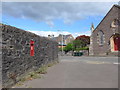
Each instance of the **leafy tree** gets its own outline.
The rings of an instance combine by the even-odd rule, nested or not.
[[[70,51],[73,50],[73,44],[72,43],[68,43],[66,47],[64,47],[65,54],[66,53]]]
[[[90,37],[85,35],[83,35],[76,37],[75,41],[76,40],[80,40],[83,41],[85,45],[91,44],[90,43]]]
[[[90,49],[86,46],[90,44],[90,37],[88,36],[82,35],[77,37],[76,38],[73,42],[72,42],[68,44],[67,45],[67,46],[62,49],[66,52],[64,53],[66,53],[70,51],[78,50],[77,51],[82,50],[86,50]],[[61,51],[61,48],[58,49]]]
[[[80,42],[81,44],[80,40],[74,40],[73,43],[74,50],[75,49],[80,47]]]
[[[74,49],[79,48],[81,48],[85,46],[85,42],[81,40],[74,40],[73,43]]]
[[[86,45],[90,44],[90,37],[85,35],[83,35],[76,37],[76,39],[74,41],[75,48],[82,48],[88,46]],[[77,46],[78,47],[76,47],[76,46]]]
[[[85,50],[86,50],[86,46],[90,44],[90,37],[88,36],[83,35],[76,37],[76,38],[73,42],[73,50],[82,50],[80,49]],[[87,46],[87,48],[88,48],[88,47]]]

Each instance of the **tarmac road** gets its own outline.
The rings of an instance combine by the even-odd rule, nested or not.
[[[53,66],[48,69],[48,73],[43,76],[45,77],[40,79],[36,79],[29,81],[25,82],[22,86],[16,88],[19,88],[54,88],[117,88],[118,86],[118,58],[116,57],[78,57],[66,56],[62,56],[64,57],[60,57],[60,63]]]

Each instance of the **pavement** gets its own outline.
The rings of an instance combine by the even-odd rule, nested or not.
[[[57,64],[49,68],[48,69],[47,71],[48,73],[44,75],[43,76],[42,78],[24,82],[24,84],[18,87],[18,86],[14,88],[118,88],[118,58],[116,57],[79,57],[65,56],[61,56],[63,57],[59,57],[60,63]]]

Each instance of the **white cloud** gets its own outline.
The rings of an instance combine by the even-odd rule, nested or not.
[[[19,2],[119,2],[119,0],[20,0]],[[19,1],[17,0],[4,0],[4,2],[17,2]]]
[[[93,16],[98,15],[105,15],[112,6],[115,3],[111,2],[107,3],[99,2],[100,3],[96,2],[75,2],[77,3],[73,2],[3,2],[2,5],[3,14],[12,16],[18,18],[30,19],[38,22],[45,22],[52,27],[54,26],[54,22],[52,22],[56,19],[61,19],[65,22],[64,23],[70,24],[69,23],[75,22],[73,21],[79,20],[91,15]]]
[[[91,35],[91,31],[87,31],[85,32],[81,32],[73,33],[73,36],[76,37],[81,35],[85,35],[90,36]]]
[[[54,35],[56,37],[60,34],[66,35],[71,34],[72,34],[75,39],[77,36],[84,35],[90,36],[91,32],[91,31],[82,32],[72,33],[65,31],[61,32],[49,31],[34,31],[28,30],[31,32],[36,34],[40,36],[48,37],[48,35]]]
[[[65,34],[63,35],[72,34],[69,32],[65,31],[61,32],[49,31],[33,31],[29,30],[29,31],[34,33],[40,36],[43,36],[48,37],[48,35],[54,35],[56,37],[60,34]]]

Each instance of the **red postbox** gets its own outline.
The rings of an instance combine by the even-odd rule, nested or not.
[[[30,42],[30,56],[34,56],[34,41],[32,39]]]

